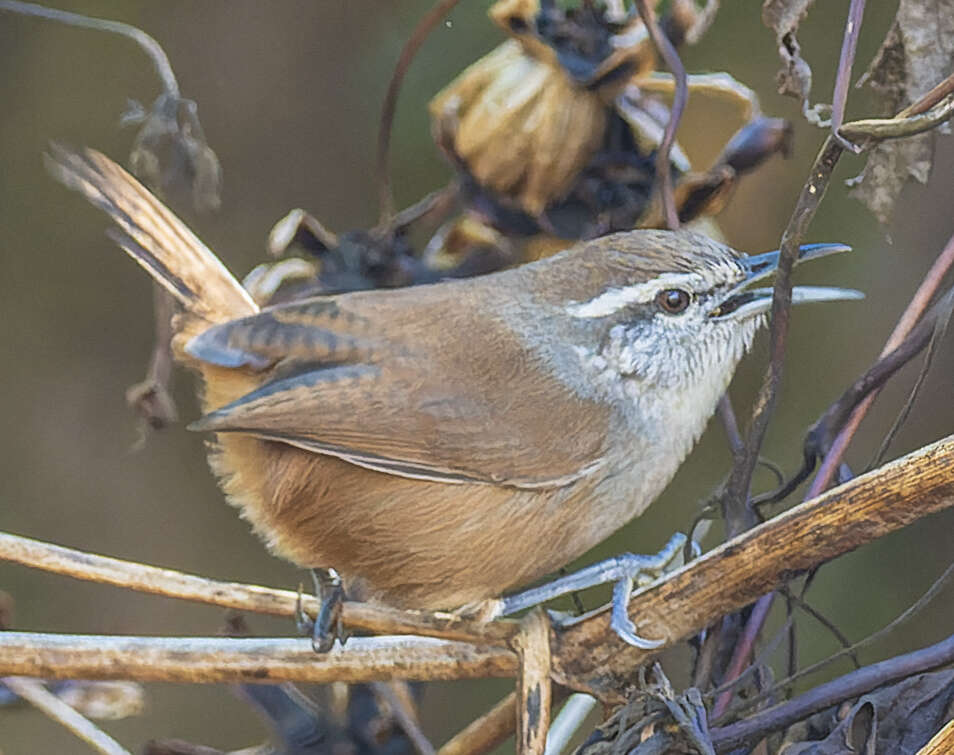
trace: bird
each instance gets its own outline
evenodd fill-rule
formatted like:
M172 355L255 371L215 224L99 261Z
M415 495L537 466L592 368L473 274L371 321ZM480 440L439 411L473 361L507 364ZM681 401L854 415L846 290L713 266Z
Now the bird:
M173 350L178 361L199 374L203 415L190 428L213 434L208 460L224 493L273 553L305 568L337 570L349 591L391 606L432 611L482 605L556 571L641 514L665 488L701 434L771 306L771 289L751 286L774 272L779 252L750 256L691 231L634 230L585 241L546 259L474 278L442 281L414 287L316 296L261 309L215 254L176 216L124 169L100 152L54 146L46 159L55 177L105 211L114 223L109 235L181 305L174 322ZM851 289L799 286L792 291L795 303L859 298ZM800 261L848 249L839 243L803 246Z

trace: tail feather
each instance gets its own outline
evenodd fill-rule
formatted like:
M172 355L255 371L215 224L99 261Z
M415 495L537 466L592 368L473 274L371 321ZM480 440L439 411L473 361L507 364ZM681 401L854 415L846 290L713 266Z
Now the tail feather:
M187 312L212 325L256 313L259 308L246 291L212 251L201 242L183 222L131 175L105 155L89 149L76 152L54 144L46 160L51 173L67 186L78 191L108 214L117 225L109 234L123 249L184 306Z

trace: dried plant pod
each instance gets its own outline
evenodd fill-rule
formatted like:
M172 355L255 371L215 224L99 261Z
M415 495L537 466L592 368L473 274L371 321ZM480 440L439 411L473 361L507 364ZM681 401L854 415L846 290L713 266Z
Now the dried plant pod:
M527 54L554 67L558 67L581 88L598 91L608 103L629 79L649 73L656 65L656 53L642 22L637 16L616 18L608 8L598 8L596 4L584 2L577 8L558 8L554 2L541 3L537 0L498 0L489 11L490 18L521 44ZM675 23L686 23L680 14Z
M490 16L513 37L466 69L429 103L435 140L448 156L482 188L536 218L548 206L566 197L577 177L603 143L612 102L629 80L652 71L655 55L639 19L633 19L625 26L608 19L603 11L586 4L575 10L560 10L548 4L544 11L537 0L502 0L491 7Z
M552 202L565 196L576 177L602 142L607 116L606 107L598 93L576 87L560 69L527 55L517 40L509 40L467 69L431 101L430 110L436 140L455 163L466 170L481 187L508 198L531 215L538 215Z
M166 93L159 96L147 112L139 103L130 103L130 110L123 116L123 123L140 125L130 155L130 166L134 174L160 196L175 204L190 205L198 212L214 211L220 206L221 168L215 152L208 146L198 117L196 102Z
M365 289L402 287L434 282L444 278L470 277L495 271L522 261L513 243L504 235L472 214L464 213L439 227L422 250L411 242L412 231L427 215L432 202L425 198L422 213L417 205L396 216L402 221L392 228L348 231L337 235L305 210L293 210L275 224L269 236L268 249L272 256L303 254L307 257L289 256L259 265L247 275L242 284L258 304L267 306L315 295Z
M427 244L422 260L428 269L448 277L468 277L495 271L522 261L511 241L496 229L470 214L463 214L448 222L438 229Z

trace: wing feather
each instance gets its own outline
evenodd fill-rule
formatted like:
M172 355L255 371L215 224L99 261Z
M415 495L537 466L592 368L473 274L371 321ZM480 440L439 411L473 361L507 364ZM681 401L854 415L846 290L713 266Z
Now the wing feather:
M186 349L198 359L226 367L249 367L266 371L261 387L211 412L192 426L197 430L246 433L328 455L385 473L451 483L474 482L532 488L557 486L593 471L601 462L605 432L601 410L546 375L527 348L513 339L491 316L467 333L461 331L455 296L426 308L412 306L407 293L378 291L344 295L286 305L215 327L192 340ZM534 391L534 401L515 401L519 391ZM400 328L387 327L397 316L403 320ZM448 342L448 334L466 344ZM388 340L376 334L388 331Z

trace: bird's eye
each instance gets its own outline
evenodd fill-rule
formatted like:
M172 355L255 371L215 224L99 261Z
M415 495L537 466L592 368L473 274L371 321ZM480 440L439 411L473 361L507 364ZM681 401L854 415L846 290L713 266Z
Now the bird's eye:
M673 288L660 291L656 296L656 304L662 311L668 314L674 315L683 313L688 307L692 299L691 295L687 291Z

